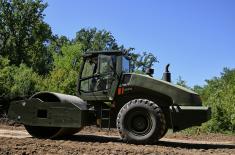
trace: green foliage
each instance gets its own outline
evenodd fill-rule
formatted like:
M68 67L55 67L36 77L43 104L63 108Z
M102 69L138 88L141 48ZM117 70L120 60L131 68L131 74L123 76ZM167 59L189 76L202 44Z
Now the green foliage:
M122 47L119 47L113 35L109 32L105 30L97 30L96 28L88 29L87 29L84 28L77 32L76 37L73 41L74 42L78 42L82 44L82 51L93 51L110 50L118 50Z
M8 68L9 62L9 60L0 56L0 97L3 97L7 95L8 94L10 94L10 90L9 85L12 81L11 74L10 76L11 71L9 67Z
M2 58L4 57L0 56L0 69L2 69L7 66L9 65L9 60L6 58Z
M158 62L157 57L155 56L151 53L144 52L141 54L130 53L131 56L133 61L130 62L132 63L131 66L133 71L137 73L144 73L147 68L151 68L152 67L154 63Z
M24 63L28 66L33 68L35 72L36 71L41 74L45 74L50 70L51 58L51 54L52 53L48 52L46 44L48 44L52 36L51 30L50 26L43 21L44 16L43 12L47 5L42 3L42 0L1 0L0 5L0 55L8 58L11 64L18 66L22 63Z
M194 91L196 91L201 97L204 106L208 106L211 107L212 113L212 115L211 120L205 123L200 127L196 127L189 129L188 128L185 132L190 134L194 133L203 132L210 132L231 133L235 133L235 79L235 69L232 69L224 68L223 72L222 72L220 77L215 77L209 80L206 80L207 84L204 86L194 86Z
M177 80L176 85L178 85L186 88L191 89L188 85L187 87L187 82L185 80L184 81L180 75Z
M65 45L61 47L61 51L59 53L55 53L55 51L53 55L54 61L54 65L55 69L60 68L67 69L65 70L70 70L79 71L81 61L82 57L82 53L81 51L82 45L79 43L75 43L70 45L66 44Z
M223 72L222 74L221 72L221 77L216 77L210 80L206 80L207 84L201 92L199 92L205 105L210 106L212 109L212 117L211 121L207 124L205 124L205 129L211 132L235 132L235 95L234 97L235 91L235 69L231 69L225 68Z
M54 92L58 92L72 95L76 95L76 83L78 75L78 73L77 72L73 70L69 70L62 68L56 68L58 69L54 69L46 79L44 79L44 82L42 86L42 90L50 91Z
M44 85L42 89L44 90L57 92L69 94L76 95L76 84L80 67L82 55L81 48L82 47L80 43L68 44L67 43L63 46L62 46L59 53L54 53L53 57L54 59L54 68L47 77L44 81Z
M20 66L19 67L12 65L8 65L6 62L5 66L2 66L1 64L0 73L0 97L5 98L6 98L9 100L13 99L17 97L24 97L29 96L40 90L40 84L42 80L41 77L30 68L29 68L24 64L20 64ZM3 61L7 62L7 58Z
M65 36L60 36L57 35L53 36L53 37L48 47L48 49L50 52L51 53L55 53L59 54L61 53L61 49L63 46L72 44L70 40Z
M193 90L197 92L200 96L202 100L203 105L211 107L212 113L212 115L211 120L205 123L200 127L195 127L185 130L184 132L191 134L193 133L206 132L235 133L235 78L235 69L232 69L224 68L223 72L222 72L220 77L215 77L209 80L206 80L207 85L203 86L194 86ZM187 88L191 89L181 77L179 77L177 84Z
M24 64L22 64L18 67L13 67L13 81L14 81L11 85L11 94L13 97L24 96L29 96L40 90L40 84L42 80L41 77L30 68L29 68Z

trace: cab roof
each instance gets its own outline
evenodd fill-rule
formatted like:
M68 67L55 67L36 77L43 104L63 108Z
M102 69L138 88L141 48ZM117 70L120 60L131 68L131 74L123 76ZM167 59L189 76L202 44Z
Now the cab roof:
M88 51L83 54L83 57L94 57L100 54L111 55L125 55L125 52L124 51L112 50L110 51Z

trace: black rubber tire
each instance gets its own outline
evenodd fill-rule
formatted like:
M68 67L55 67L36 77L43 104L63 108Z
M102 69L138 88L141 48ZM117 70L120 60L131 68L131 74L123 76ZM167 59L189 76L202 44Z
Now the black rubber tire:
M166 125L165 117L163 112L159 106L153 102L146 99L134 99L125 104L121 109L118 114L116 124L121 137L124 142L138 144L151 144L157 142L165 134L167 126Z
M82 129L78 128L69 128L53 127L49 127L33 126L25 125L25 128L30 135L37 138L47 139L51 139L67 136L72 135L80 131Z

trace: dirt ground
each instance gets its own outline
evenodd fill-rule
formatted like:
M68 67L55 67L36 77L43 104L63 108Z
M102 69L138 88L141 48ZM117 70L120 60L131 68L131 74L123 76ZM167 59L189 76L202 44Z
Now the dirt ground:
M39 139L33 138L29 135L28 135L23 126L11 126L0 124L0 155L8 155L19 154L26 155L33 154L52 155L59 154L63 155L88 154L86 155L94 154L98 155L103 154L111 154L115 155L130 154L141 154L139 155L146 154L191 154L195 155L204 154L235 154L235 135L233 136L226 135L220 134L202 134L190 136L185 134L180 133L172 134L168 134L162 139L157 143L153 145L139 145L129 144L123 143L120 139L116 130L109 131L104 129L100 129L95 127L87 127L75 135L64 138L66 139L53 140Z

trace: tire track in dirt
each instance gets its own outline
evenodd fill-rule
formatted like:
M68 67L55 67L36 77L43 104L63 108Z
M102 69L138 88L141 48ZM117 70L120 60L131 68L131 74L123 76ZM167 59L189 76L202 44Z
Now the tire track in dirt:
M186 145L188 144L193 145L211 145L220 147L221 146L227 146L232 148L234 147L235 149L235 142L228 141L218 142L205 141L191 140L172 139L170 139L172 138L161 138L158 143L163 143L167 144L168 143L172 143ZM25 131L21 130L20 131L16 130L0 129L0 137L15 138L28 138L32 137ZM102 140L108 139L112 139L115 141L121 141L119 136L113 136L101 135L83 134L77 134L73 136L69 136L68 138L72 138L75 136L83 136L92 137L92 136L97 138L98 139L104 139Z

